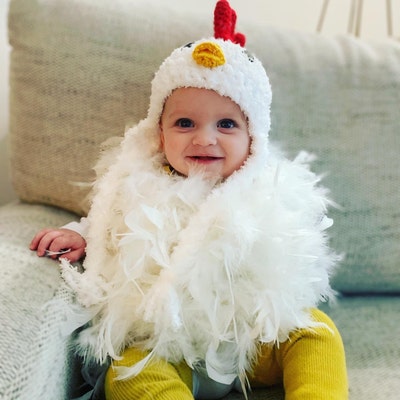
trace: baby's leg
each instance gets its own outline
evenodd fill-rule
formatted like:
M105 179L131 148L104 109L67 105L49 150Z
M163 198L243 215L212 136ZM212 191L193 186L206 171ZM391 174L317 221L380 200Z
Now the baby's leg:
M348 400L348 385L344 350L341 337L335 325L327 315L315 308L312 312L313 320L323 323L328 327L319 327L299 330L291 334L289 340L276 347L261 344L261 353L257 364L254 369L251 381L258 385L271 385L283 381L285 393L285 400Z
M116 380L117 374L113 367L118 366L131 366L143 359L147 354L133 348L129 348L123 354L123 359L120 361L113 361L113 362L107 373L105 383L106 400L194 400L191 391L192 379L190 367L183 363L177 366L170 364L163 360L153 360L135 377L124 380Z

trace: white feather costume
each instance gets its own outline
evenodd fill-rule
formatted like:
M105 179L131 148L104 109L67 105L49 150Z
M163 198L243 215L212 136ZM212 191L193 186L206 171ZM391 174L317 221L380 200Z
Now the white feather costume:
M172 362L184 360L194 368L199 361L205 362L209 377L223 383L229 383L250 368L256 356L258 342L274 344L286 340L290 332L296 329L314 326L307 310L333 294L328 279L337 257L329 250L324 230L331 224L325 216L329 203L325 190L318 187L318 178L308 168L308 155L302 154L293 162L284 158L268 144L271 92L268 78L260 62L238 45L221 39L209 38L175 50L162 64L153 81L148 117L127 132L119 147L108 155L109 168L96 184L92 207L88 217L90 227L87 239L87 254L82 274L66 267L63 275L76 292L77 299L90 313L91 323L80 335L80 345L102 362L108 355L116 359L125 347L132 346L152 351L144 362L122 372L127 376L137 373L152 356L162 357ZM187 177L165 172L165 158L160 152L158 124L165 100L178 87L191 87L211 89L237 103L248 118L248 127L251 138L251 154L243 166L224 181L215 183L197 174ZM214 50L205 51L224 60L222 65L204 65L193 54L205 43L211 43Z

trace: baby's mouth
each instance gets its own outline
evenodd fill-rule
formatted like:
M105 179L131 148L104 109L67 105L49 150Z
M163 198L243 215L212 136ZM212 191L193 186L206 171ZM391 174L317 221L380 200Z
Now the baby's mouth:
M204 166L213 164L223 159L223 157L209 156L203 156L199 155L201 156L190 156L188 157L189 161L195 164L200 165L204 165Z
M193 156L190 158L197 160L202 160L206 161L211 160L216 160L220 159L220 157L208 156Z
M217 161L222 159L222 157L207 155L195 155L187 157L190 158L188 159L198 162L210 162Z

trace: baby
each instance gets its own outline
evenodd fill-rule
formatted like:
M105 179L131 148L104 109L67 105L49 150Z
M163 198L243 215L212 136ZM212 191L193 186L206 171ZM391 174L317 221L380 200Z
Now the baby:
M90 213L79 226L80 233L72 226L39 232L30 245L40 256L70 250L61 256L64 278L72 288L89 321L79 334L78 345L87 359L101 363L112 360L104 380L105 399L218 399L235 389L246 393L246 389L283 384L286 400L347 400L347 381L344 351L340 335L332 321L316 308L319 302L333 296L328 279L338 258L328 249L325 231L331 223L325 215L329 203L325 190L317 186L318 179L309 169L304 153L293 161L287 160L269 144L271 90L266 73L259 60L244 50L244 36L234 32L236 16L226 0L219 0L215 14L215 38L203 39L175 50L163 63L153 79L148 116L127 132L120 146L105 156L101 163L108 166L96 183ZM70 264L84 256L84 273L79 273Z

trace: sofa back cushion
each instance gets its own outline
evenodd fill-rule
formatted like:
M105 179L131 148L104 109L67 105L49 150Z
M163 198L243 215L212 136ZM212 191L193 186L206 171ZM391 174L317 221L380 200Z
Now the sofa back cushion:
M98 155L101 143L109 137L123 134L126 126L134 124L146 115L151 80L160 63L174 48L199 38L212 35L212 10L206 9L190 14L164 6L149 7L147 1L133 0L61 0L55 1L11 0L9 18L9 37L12 48L11 65L10 121L13 182L17 194L23 201L54 205L81 214L86 214L87 205L84 201L93 177L92 167ZM291 157L304 148L318 155L315 171L328 174L324 182L341 208L331 211L336 223L331 230L333 248L347 256L332 282L338 290L348 293L377 292L400 292L400 277L398 261L400 257L400 213L397 206L400 198L400 120L399 115L400 93L400 43L389 40L383 43L368 43L349 37L331 38L255 25L239 17L238 28L247 35L247 50L255 53L265 65L273 87L272 124L271 139L280 142Z

